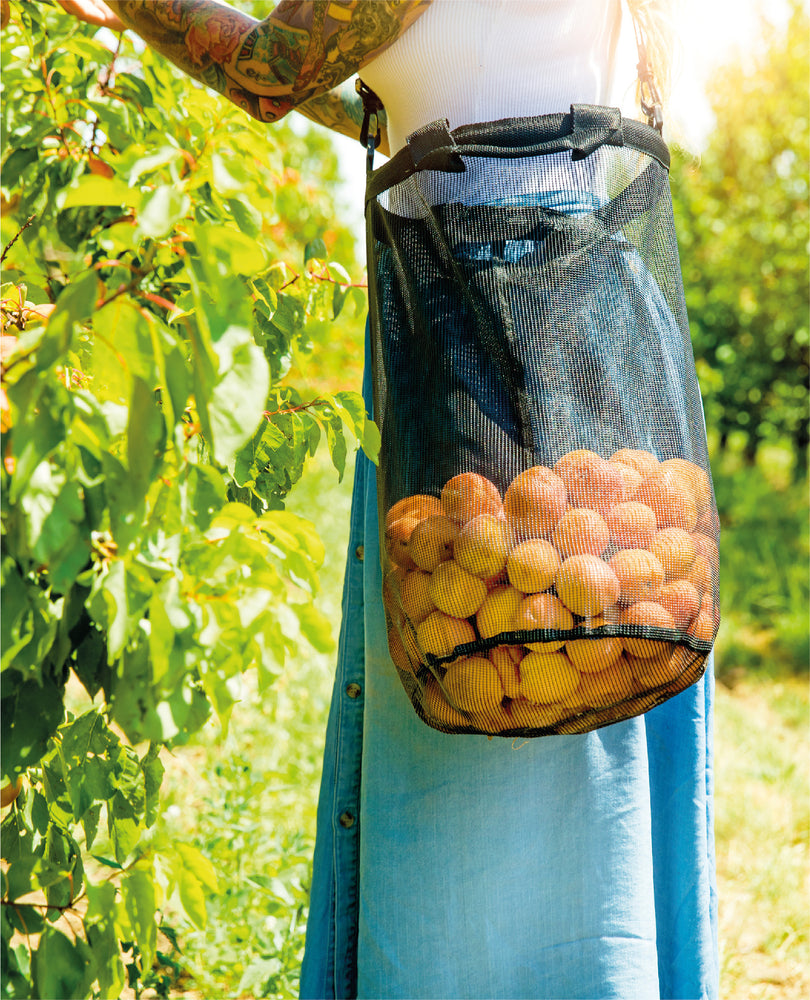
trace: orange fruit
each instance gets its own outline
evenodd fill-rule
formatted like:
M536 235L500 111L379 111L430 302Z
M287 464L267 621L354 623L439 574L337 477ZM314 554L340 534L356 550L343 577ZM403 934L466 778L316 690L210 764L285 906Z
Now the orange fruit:
M479 656L473 656L455 661L448 666L444 681L444 687L449 699L454 706L464 711L483 712L499 706L504 696L504 690L498 672L490 660Z
M700 597L697 590L692 583L684 579L679 579L665 583L656 596L655 600L671 614L678 628L684 629L697 614L700 609Z
M439 658L449 656L458 645L474 642L476 638L474 630L471 624L465 620L452 617L436 610L417 626L416 637L419 648L423 653L429 653Z
M415 564L423 570L431 572L443 561L453 556L453 546L457 533L456 525L443 514L431 514L421 521L414 527L408 542L408 553Z
M520 666L521 681L520 685L521 695L531 702L545 704L559 702L573 694L580 682L580 674L562 652L530 652L522 660Z
M400 602L402 609L410 621L414 624L418 624L436 609L430 595L430 589L431 574L416 569L408 573L400 585Z
M520 677L519 665L524 656L523 646L499 646L489 651L489 657L499 674L505 695L510 698L517 698L519 694Z
M710 509L712 505L712 491L710 479L706 471L695 463L679 458L672 458L661 463L661 468L670 468L676 471L690 484L697 508L698 514L702 514Z
M549 537L568 506L566 487L561 478L545 466L535 466L519 474L510 484L504 496L504 508L508 519L517 536L523 539Z
M503 506L499 490L490 480L480 474L469 472L454 476L446 483L441 492L441 503L447 516L457 523L462 524L482 514L497 516L502 513Z
M683 649L673 649L665 644L659 644L660 648L651 656L638 657L633 655L628 655L627 659L637 683L637 687L640 693L650 689L662 686L678 678L684 669L684 661L682 657Z
M693 565L687 576L687 578L696 588L701 595L707 592L713 591L714 585L714 575L708 559L702 555L697 555Z
M559 704L536 704L522 697L510 702L507 711L511 719L511 725L507 728L520 729L544 729L555 725L566 713L566 709Z
M619 449L607 460L611 463L618 463L632 468L645 478L658 470L660 464L658 459L648 451L633 449Z
M681 528L672 527L659 530L648 547L650 552L654 554L664 568L667 581L686 577L694 564L697 553L695 543L690 533Z
M618 469L594 452L584 449L568 452L554 465L554 471L563 481L566 487L570 504L575 507L587 507L605 514L621 497L624 486L622 475Z
M717 539L720 528L719 519L716 511L712 505L705 511L699 513L695 529Z
M617 502L629 501L644 478L636 469L628 465L616 462L611 462L617 469L621 479L622 487Z
M402 638L398 630L392 627L388 631L388 643L390 656L397 668L406 672L414 673L419 664L419 659L412 660L407 651Z
M555 583L558 596L564 605L575 614L584 617L589 617L600 614L617 602L621 588L618 578L612 568L599 557L588 554L570 556L561 565L556 575Z
M621 624L659 628L676 631L676 623L671 614L659 604L651 601L640 601L627 608L621 617ZM627 652L633 656L644 658L650 658L670 655L672 651L672 642L636 637L625 637L622 641Z
M626 659L621 656L611 664L599 671L582 674L580 686L573 697L577 699L586 707L597 709L617 704L632 696L634 692L632 671Z
M468 729L471 725L471 720L449 704L439 684L433 677L429 677L426 682L422 693L421 702L424 711L427 716L438 728L450 731L454 729Z
M697 520L697 508L690 484L683 477L679 472L670 467L661 469L644 479L634 494L633 500L647 504L655 512L658 528L679 527L689 531L694 530Z
M655 535L657 528L657 520L654 512L648 505L635 501L626 501L615 504L607 514L605 519L610 533L610 539L618 548L637 549L647 548Z
M501 585L490 590L483 602L476 615L476 624L481 638L485 639L490 638L504 632L512 631L515 627L514 622L524 597L523 593L508 585Z
M413 515L406 515L393 522L390 527L385 530L385 549L390 561L407 570L413 569L415 565L408 551L410 538L414 529L420 522L420 518Z
M599 672L614 663L621 658L624 649L622 639L618 637L596 637L568 640L565 644L565 651L574 666L581 672ZM604 616L596 616L580 623L580 627L591 629L606 624Z
M461 567L474 575L484 579L496 577L505 568L510 546L509 533L505 519L488 514L481 514L466 522L459 532L455 541L453 553L456 561Z
M610 539L610 532L606 521L596 510L589 508L572 508L567 510L555 527L552 537L552 542L563 558L576 554L588 553L599 556L605 551Z
M477 612L487 595L487 587L483 580L469 573L454 560L450 560L441 563L431 575L430 596L437 608L455 618L469 618Z
M411 516L421 520L433 514L443 514L443 509L438 498L428 495L416 494L402 499L393 505L386 514L385 523L386 530L392 526L394 522L405 516Z
M386 575L383 582L382 594L384 606L388 615L392 622L399 624L402 619L402 615L400 593L401 585L407 574L407 570L395 565Z
M700 607L700 611L705 614L714 622L715 628L719 627L720 617L719 609L711 593L707 593L702 596Z
M654 600L655 596L665 580L664 568L654 554L645 549L621 549L608 561L620 582L620 603L627 605L646 600Z
M541 593L526 596L521 602L514 619L514 630L552 629L571 630L574 626L574 619L570 612L559 599L550 594ZM526 642L525 644L531 651L553 651L561 648L566 643L564 639L544 642Z
M716 570L719 562L719 552L717 544L714 538L700 531L696 531L691 534L696 547L697 554L705 557L712 568Z
M537 593L548 589L553 585L555 576L560 564L559 554L552 544L544 539L532 538L518 544L510 552L507 561L507 571L509 582L515 587L525 593Z
M698 639L708 642L713 642L715 637L716 628L713 616L701 609L689 628L689 633Z

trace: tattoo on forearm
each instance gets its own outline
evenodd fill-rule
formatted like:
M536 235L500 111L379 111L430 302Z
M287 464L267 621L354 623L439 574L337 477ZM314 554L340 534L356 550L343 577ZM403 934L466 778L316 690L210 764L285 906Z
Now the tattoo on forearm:
M364 113L362 102L355 89L354 78L323 94L318 95L296 108L298 112L315 122L354 139L359 139ZM385 111L380 112L379 121L381 135L380 152L389 155Z
M140 34L147 42L190 75L218 91L259 120L273 121L306 102L308 115L343 132L357 114L357 102L340 89L333 97L328 94L393 42L428 8L431 0L282 0L267 19L258 22L238 11L211 0L109 0L123 22Z

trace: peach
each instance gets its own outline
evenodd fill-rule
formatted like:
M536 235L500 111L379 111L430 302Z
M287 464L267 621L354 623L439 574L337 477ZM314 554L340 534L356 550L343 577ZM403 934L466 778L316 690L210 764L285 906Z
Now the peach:
M565 642L565 651L574 666L581 672L597 672L602 670L619 660L623 654L623 643L621 638L605 636L607 637L591 637L569 640ZM606 624L604 616L596 616L580 623L580 627L591 629Z
M656 556L646 549L621 549L608 561L620 583L620 591L619 602L625 605L644 600L654 600L655 596L665 580L664 568Z
M414 624L418 624L436 609L430 595L430 574L417 569L408 573L400 586L400 601L402 609L410 621Z
M416 637L420 650L424 653L428 653L440 658L450 655L457 646L475 641L476 637L472 625L465 620L452 617L436 610L417 626Z
M676 623L672 615L659 604L651 601L639 601L626 609L621 618L621 624L637 626L652 627L673 631L677 631ZM622 641L626 651L633 656L641 658L648 658L669 657L672 651L672 644L669 642L638 637L625 637Z
M609 463L617 463L634 468L644 479L658 470L660 464L658 459L648 451L624 448L617 451L608 459Z
M561 478L545 466L534 466L519 474L510 484L504 496L504 509L511 526L522 539L549 537L568 506L566 486Z
M441 562L431 576L430 596L437 608L455 618L469 618L477 612L487 595L487 587L483 580L469 573L454 560Z
M454 476L446 483L441 492L441 502L447 517L461 525L482 514L497 516L502 513L503 507L500 493L495 485L487 478L477 473L467 472Z
M512 631L515 627L514 623L524 597L521 592L508 585L502 585L492 589L487 595L476 616L476 624L481 638L485 639L490 638L504 632Z
M574 693L580 682L580 674L562 652L530 652L522 659L520 667L521 682L520 687L521 695L531 702L545 704L558 702Z
M449 665L444 680L444 687L451 702L456 708L473 712L484 712L499 705L504 697L504 690L498 672L490 660L479 656L473 656L455 661Z
M624 549L640 549L647 548L655 535L657 528L657 520L654 511L645 504L634 501L625 501L616 504L607 514L605 519L610 533L611 540L616 547Z
M560 557L553 545L546 540L531 538L517 545L510 552L507 561L507 571L509 582L519 590L525 593L537 593L548 589L553 585L555 576L560 564Z
M574 620L571 613L558 598L550 594L531 594L521 601L514 619L514 627L516 631L540 629L571 630L574 626ZM530 642L524 643L529 649L540 652L558 650L564 645L565 639L547 641Z
M442 514L432 514L417 524L414 528L408 542L408 553L415 564L423 570L431 572L443 561L452 557L454 542L457 535L457 529L453 521Z
M599 557L588 554L570 556L561 564L555 579L556 588L558 596L565 606L576 615L587 617L600 614L617 602L621 588L618 578L612 568Z
M700 597L696 588L689 580L679 579L665 583L656 596L656 601L670 613L675 621L677 627L684 629L697 614L701 607Z
M570 504L575 507L585 507L593 509L603 514L607 512L613 504L621 500L624 489L624 482L620 471L597 454L585 448L567 453L554 465L554 472L561 477L566 487Z
M430 495L416 494L402 499L396 503L388 510L385 520L385 529L390 528L394 522L405 516L410 516L420 520L432 514L442 514L443 510L439 499Z
M683 529L675 527L661 529L657 532L649 546L649 550L659 561L664 568L667 581L687 576L693 567L697 553L696 546L692 536Z
M643 480L633 496L633 500L647 504L656 514L658 528L679 527L691 532L696 527L698 512L691 486L681 473L671 467L660 469Z
M588 553L599 556L605 551L610 540L610 531L604 518L595 510L588 508L569 508L555 527L552 537L552 542L563 558L576 554Z
M481 514L471 519L461 528L455 541L453 553L456 561L463 569L476 576L485 579L496 577L505 568L510 547L509 533L505 520L489 514Z

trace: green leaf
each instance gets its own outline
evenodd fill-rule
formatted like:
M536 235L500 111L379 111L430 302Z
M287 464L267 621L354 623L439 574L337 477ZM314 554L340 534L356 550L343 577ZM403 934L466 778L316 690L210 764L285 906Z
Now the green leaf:
M166 425L153 388L139 378L135 378L130 404L127 434L127 462L130 473L130 482L133 493L139 496L145 495L161 465L166 441Z
M88 906L84 920L85 932L92 952L94 972L98 980L100 995L104 997L118 997L125 986L125 975L120 955L115 923L116 899L116 887L110 882L104 882L99 885L86 884Z
M160 749L158 744L152 743L141 761L140 766L144 776L145 802L144 822L147 827L152 826L159 816L159 793L162 780L165 769L159 755Z
M219 363L220 377L212 389L208 404L208 415L213 436L213 450L215 458L223 465L231 464L235 453L252 435L261 420L270 384L269 368L262 352L255 343L249 331L232 325L214 345Z
M3 719L0 744L4 770L11 774L17 769L22 770L38 762L46 751L48 739L57 729L64 717L64 706L63 702L64 686L49 675L42 678L41 684L33 680L22 681L18 671L9 669L3 673L3 692L0 713Z
M144 196L138 212L138 230L144 236L154 239L160 239L168 235L177 223L187 215L191 207L191 201L186 193L168 185L162 185Z
M54 322L60 314L65 313L71 322L78 322L84 320L93 315L99 291L99 281L97 273L93 270L86 270L75 279L61 292L56 303L56 308L51 317L50 323Z
M312 604L293 605L302 633L315 649L320 652L327 653L333 651L335 644L331 621Z
M327 248L322 238L319 237L306 244L304 251L304 265L311 259L323 260L327 255Z
M84 997L93 977L93 965L91 952L86 943L80 938L71 939L50 925L44 931L33 954L33 976L37 996L43 1000L71 1000Z
M130 871L122 880L120 888L125 911L133 937L141 952L141 967L145 970L151 970L155 957L157 938L156 904L155 887L151 871L145 871L137 868Z
M215 870L211 862L195 847L189 843L177 842L175 847L182 860L184 866L210 893L219 893L218 881Z
M326 436L331 459L338 473L338 478L341 482L345 471L347 448L341 420L337 414L324 415L322 421Z
M124 181L118 178L93 175L84 175L73 188L69 189L61 207L65 209L80 206L118 206L134 204L134 200L138 197L138 193L127 185Z

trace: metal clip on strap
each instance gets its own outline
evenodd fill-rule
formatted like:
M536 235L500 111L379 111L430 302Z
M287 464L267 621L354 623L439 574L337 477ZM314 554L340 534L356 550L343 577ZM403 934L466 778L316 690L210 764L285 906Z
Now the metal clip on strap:
M363 104L364 114L360 135L360 142L367 151L367 170L372 171L374 151L381 143L381 132L379 120L380 113L383 109L382 100L358 77L355 86Z

